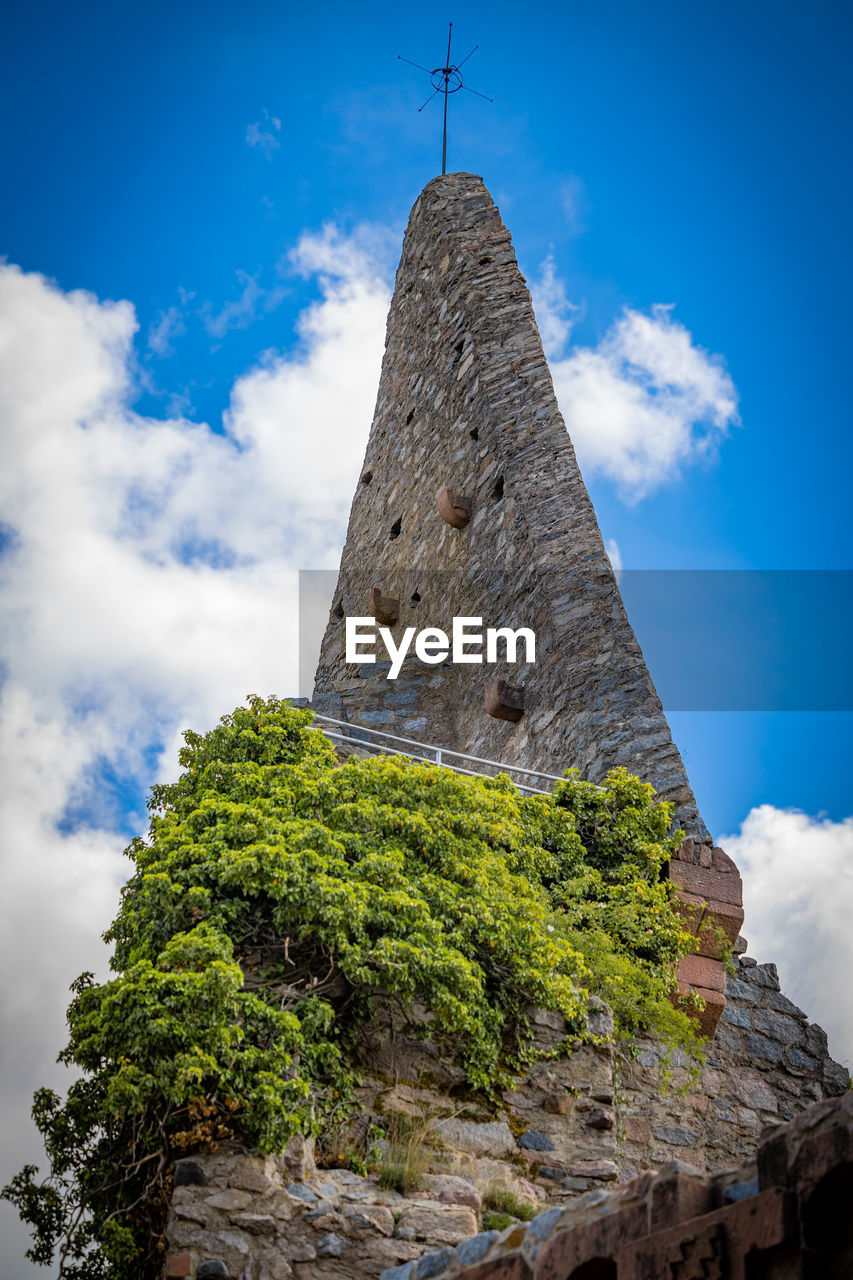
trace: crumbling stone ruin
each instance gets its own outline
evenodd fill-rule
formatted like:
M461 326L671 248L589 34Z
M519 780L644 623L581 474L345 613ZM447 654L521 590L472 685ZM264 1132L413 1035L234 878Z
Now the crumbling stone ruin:
M592 1280L671 1277L836 1277L853 1275L849 1206L853 1149L848 1073L830 1058L825 1033L781 993L775 967L746 955L740 877L732 860L710 840L624 606L554 393L527 290L506 229L480 178L454 173L429 183L412 209L392 303L377 404L316 677L314 709L350 725L354 745L369 727L557 776L573 765L593 783L621 764L675 804L675 821L688 834L669 870L700 949L681 963L679 982L704 997L703 1032L711 1038L698 1080L677 1059L665 1090L659 1046L647 1039L634 1061L615 1060L606 1006L590 1010L603 1042L536 1063L491 1109L450 1094L457 1080L427 1042L410 1042L386 1026L373 1027L371 1064L359 1095L365 1123L400 1115L421 1128L428 1164L417 1189L382 1189L374 1176L315 1166L310 1142L294 1141L280 1158L227 1149L178 1162L164 1275L249 1280L463 1277L468 1280ZM391 683L387 663L345 664L344 619L364 614L399 633L405 626L450 628L453 616L482 618L484 626L536 629L536 662L485 667L407 663ZM540 1011L533 1018L538 1047L550 1050L565 1038L561 1016ZM481 1232L490 1204L525 1205L526 1222Z

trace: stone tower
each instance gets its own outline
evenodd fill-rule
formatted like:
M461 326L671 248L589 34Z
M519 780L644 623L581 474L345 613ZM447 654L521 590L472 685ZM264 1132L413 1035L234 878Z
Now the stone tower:
M621 764L675 804L675 821L688 835L669 869L686 915L700 938L698 953L682 960L679 984L696 989L704 999L703 1031L713 1036L726 1006L726 973L719 957L720 930L742 953L742 885L734 862L711 842L623 603L556 398L524 279L518 268L510 236L481 178L463 173L438 177L426 186L411 211L388 320L386 344L374 419L353 503L337 586L315 677L315 710L363 726L549 774L576 767L592 782ZM345 618L369 615L388 625L397 643L406 627L450 629L452 617L482 617L484 627L531 628L537 639L535 662L496 666L405 661L397 679L388 680L389 663L345 664ZM729 1038L736 1061L765 1063L778 1077L783 1095L797 1078L834 1093L846 1077L813 1034L803 1063L804 1032L778 1024L782 1052L736 981L728 983L729 1015L716 1040ZM766 980L773 1011L794 1009L772 974ZM501 703L493 687L499 678L524 694ZM752 977L751 960L737 964Z
M684 768L625 610L555 394L526 287L505 226L480 177L456 173L431 181L412 208L387 327L387 342L374 420L352 509L336 595L317 670L314 705L330 715L554 775L574 766L594 782L622 764L676 804L676 821L701 842L707 839ZM396 637L408 626L449 628L452 616L481 617L485 626L533 628L538 642L535 663L428 667L409 657L395 682L387 680L388 664L345 666L344 617L375 612L369 598L372 589L394 601ZM497 676L524 688L522 717L516 722L488 714L484 698Z
M740 877L728 856L712 846L639 646L633 634L556 398L526 286L517 265L509 233L480 177L458 173L431 181L412 208L388 322L386 347L373 425L351 512L335 598L323 642L315 684L314 709L340 719L556 776L575 765L590 782L622 764L675 804L675 820L689 835L672 872L697 929L713 921L734 942L743 918ZM452 617L482 618L484 627L530 628L537 638L535 662L425 665L410 657L392 682L388 662L345 664L345 618L371 614L388 623L397 642L406 627L451 629ZM679 977L706 999L705 1030L712 1033L725 1003L725 977L715 941L684 961ZM502 706L494 685L499 679L511 686Z

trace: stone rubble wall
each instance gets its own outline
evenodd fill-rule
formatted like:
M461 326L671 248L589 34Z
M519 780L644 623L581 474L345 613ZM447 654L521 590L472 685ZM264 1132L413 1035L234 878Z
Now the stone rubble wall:
M847 1072L828 1057L825 1034L780 993L775 967L752 962L739 939L727 1008L699 1079L691 1083L685 1065L676 1060L668 1090L663 1087L661 1048L647 1040L634 1062L616 1064L611 1044L580 1047L568 1057L542 1057L503 1094L495 1111L459 1094L461 1074L438 1057L432 1044L378 1030L359 1097L361 1112L355 1136L402 1116L422 1124L428 1165L420 1188L405 1195L380 1188L376 1175L363 1177L344 1169L317 1169L311 1144L294 1140L284 1156L263 1158L235 1150L197 1156L177 1164L165 1277L229 1277L233 1280L313 1279L366 1280L386 1272L413 1280L435 1274L423 1255L441 1261L441 1273L465 1275L477 1258L517 1258L519 1241L538 1240L536 1225L480 1234L484 1203L497 1188L545 1212L535 1220L559 1233L574 1223L648 1201L650 1182L614 1195L608 1190L646 1170L678 1167L680 1182L702 1175L704 1204L733 1179L718 1174L755 1158L763 1134L796 1116L816 1100L849 1093ZM535 1046L542 1056L554 1051L566 1033L561 1016L538 1010L534 1015ZM605 1037L613 1027L606 1007L594 1001L591 1014L593 1030Z
M662 1093L662 1057L659 1047L647 1040L637 1059L623 1067L619 1082L620 1121L622 1134L619 1161L623 1177L677 1158L707 1172L742 1163L754 1155L762 1130L790 1120L815 1101L843 1094L848 1089L849 1071L829 1056L826 1033L781 993L775 964L759 964L746 954L746 941L739 937L734 954L735 973L726 980L726 1006L697 1083L688 1089L688 1073L683 1064L674 1066L669 1091ZM686 1088L683 1098L677 1091Z
M500 1233L484 1232L453 1249L449 1246L383 1272L381 1280L613 1280L783 1280L848 1280L853 1273L853 1219L849 1211L853 1196L853 1094L816 1104L783 1129L773 1131L759 1146L756 1160L746 1167L708 1178L677 1161L656 1173L646 1173L614 1190L587 1193L563 1209L555 1208Z

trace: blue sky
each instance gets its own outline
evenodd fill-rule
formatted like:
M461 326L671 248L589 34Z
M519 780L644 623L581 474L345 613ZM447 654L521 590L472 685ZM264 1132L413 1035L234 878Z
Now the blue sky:
M142 826L141 799L153 779L173 773L179 729L207 726L251 689L291 693L294 571L334 565L373 403L387 299L409 207L440 164L440 103L417 113L429 90L425 76L396 59L440 63L451 16L458 58L478 43L465 79L495 102L460 93L451 103L449 167L482 174L509 227L549 342L558 393L568 399L584 359L639 397L655 422L661 387L637 384L625 316L672 350L687 343L696 378L677 401L685 453L644 457L642 484L625 477L625 458L578 423L578 443L602 530L629 569L850 570L850 121L851 9L839 3L558 4L433 6L232 4L146 4L17 5L5 15L0 92L4 193L0 211L0 348L9 393L0 402L5 474L2 489L3 708L10 779L4 817L17 836L6 872L10 955L38 928L57 938L7 1011L8 1132L14 1167L31 1151L25 1099L35 1077L49 1083L70 978L103 962L96 939L114 911L125 834ZM847 938L853 853L848 711L673 711L670 719L707 822L745 867L750 943L793 981L804 966L800 999L822 987L819 968L853 962ZM731 405L703 436L689 415L703 384L706 415ZM728 645L725 617L696 617L705 639ZM853 1056L853 1023L831 1025L839 1058ZM849 599L840 606L835 636L849 632Z

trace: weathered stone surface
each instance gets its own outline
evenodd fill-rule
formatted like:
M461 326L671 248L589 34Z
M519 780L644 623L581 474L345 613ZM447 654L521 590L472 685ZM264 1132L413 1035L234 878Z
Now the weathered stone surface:
M340 1237L333 1233L328 1233L320 1238L316 1244L316 1252L317 1256L322 1258L326 1257L339 1258L350 1245L349 1241Z
M412 1205L404 1209L398 1225L400 1229L409 1229L413 1231L415 1239L426 1240L437 1243L458 1244L467 1237L476 1234L478 1226L477 1215L469 1206L454 1206L433 1202L428 1202L420 1205Z
M482 1208L483 1194L471 1180L453 1175L435 1175L427 1174L422 1178L421 1185L430 1198L444 1203L464 1205L479 1213Z
M502 1157L516 1150L516 1141L506 1121L475 1122L450 1118L436 1122L433 1126L436 1136L446 1145L476 1155Z
M241 1190L224 1190L207 1197L205 1203L207 1207L228 1212L240 1211L251 1203L253 1198L251 1193Z
M727 1083L730 1090L737 1098L747 1106L761 1110L775 1112L779 1109L776 1096L768 1084L756 1073L739 1072L734 1071L729 1074Z

